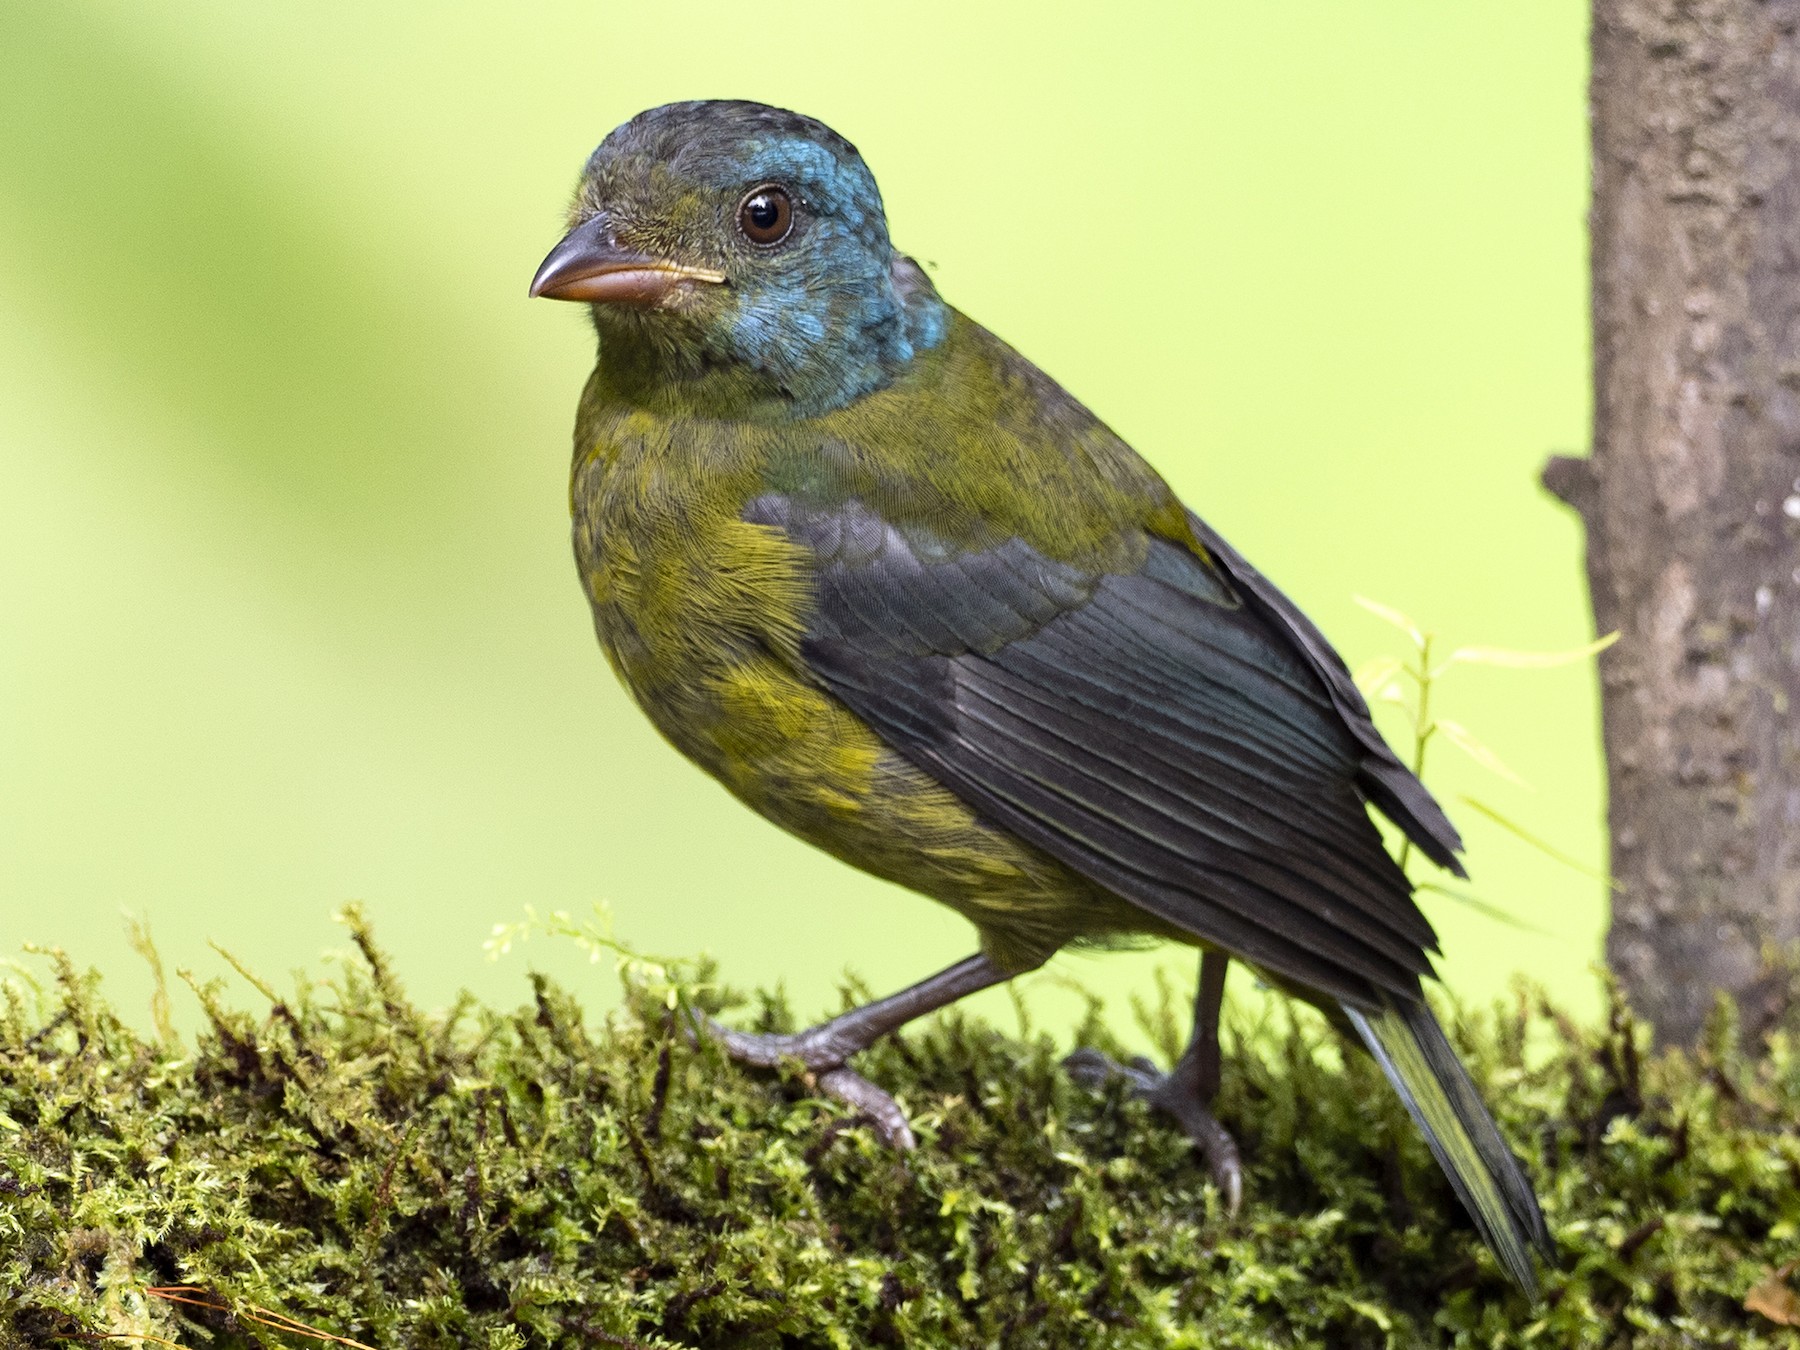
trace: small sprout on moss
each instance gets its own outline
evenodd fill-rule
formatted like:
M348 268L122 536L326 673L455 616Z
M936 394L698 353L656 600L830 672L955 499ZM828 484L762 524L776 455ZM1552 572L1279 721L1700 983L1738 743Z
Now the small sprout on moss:
M1413 650L1405 657L1382 655L1370 659L1353 674L1353 681L1369 703L1393 706L1404 714L1411 742L1409 764L1416 776L1424 779L1429 745L1439 735L1490 773L1528 791L1532 787L1466 726L1433 711L1437 684L1456 665L1485 665L1525 670L1551 669L1593 659L1616 642L1618 633L1610 633L1592 642L1563 651L1539 652L1480 646L1460 646L1440 661L1432 659L1438 637L1398 610L1357 595L1354 602L1405 634ZM1587 865L1551 845L1491 805L1465 795L1459 800L1558 863L1609 886L1613 883L1602 871ZM1417 889L1467 902L1486 913L1499 914L1500 908L1456 888L1421 883ZM1408 869L1415 853L1410 839L1401 839L1395 856L1402 869Z

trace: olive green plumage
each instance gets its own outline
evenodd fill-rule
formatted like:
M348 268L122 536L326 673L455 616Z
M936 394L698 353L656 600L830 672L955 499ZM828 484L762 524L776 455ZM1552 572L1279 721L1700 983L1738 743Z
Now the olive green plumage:
M1294 606L1176 499L1154 470L1070 395L994 336L944 304L918 267L891 248L875 182L851 146L810 119L749 103L657 108L616 131L590 160L565 242L542 269L533 291L592 302L601 356L580 403L571 494L577 559L606 657L660 732L749 806L835 856L949 905L976 925L982 950L1004 973L1030 969L1064 944L1139 935L1172 938L1240 957L1356 1028L1382 1064L1509 1273L1531 1285L1529 1246L1549 1247L1536 1200L1421 997L1436 941L1367 815L1373 802L1431 858L1457 870L1455 829L1380 738L1335 652Z
M949 904L978 926L984 949L1009 968L1026 970L1069 941L1139 931L1174 937L1175 931L983 819L964 802L888 746L808 672L801 648L814 605L813 558L776 528L743 520L746 504L772 491L807 489L880 502L899 519L1028 538L1052 556L1129 566L1142 561L1142 497L1174 503L1152 471L1113 438L1097 438L1096 451L1117 457L1116 484L1062 449L1048 457L1029 390L1002 378L997 340L959 316L944 344L921 355L903 379L848 406L798 423L749 423L654 414L617 400L602 361L582 399L571 497L576 551L602 647L622 681L669 741L755 810L843 860ZM1049 503L1093 498L1080 529L1061 524ZM946 396L958 399L962 416L941 413Z

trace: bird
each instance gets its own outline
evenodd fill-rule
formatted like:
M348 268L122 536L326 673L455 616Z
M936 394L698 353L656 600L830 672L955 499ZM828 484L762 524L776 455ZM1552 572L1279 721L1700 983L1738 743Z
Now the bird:
M664 738L750 808L842 861L943 903L974 925L976 953L910 987L791 1035L708 1026L730 1056L752 1066L799 1060L826 1093L866 1113L896 1147L914 1144L903 1110L848 1062L884 1035L959 998L1037 968L1063 947L1165 938L1200 951L1193 1038L1167 1074L1078 1052L1070 1067L1089 1082L1117 1071L1191 1137L1234 1209L1243 1189L1237 1146L1210 1110L1222 1073L1218 1015L1230 960L1317 1007L1376 1059L1504 1272L1535 1297L1534 1255L1555 1252L1533 1188L1424 997L1439 943L1370 815L1379 811L1433 864L1462 876L1460 836L1430 793L1384 741L1338 653L1291 601L1186 505L1139 454L1040 368L944 300L919 264L893 246L877 181L853 145L817 119L757 102L708 99L655 106L610 132L584 164L563 235L536 271L528 293L589 306L599 355L578 403L570 488L573 548L599 643L618 678Z

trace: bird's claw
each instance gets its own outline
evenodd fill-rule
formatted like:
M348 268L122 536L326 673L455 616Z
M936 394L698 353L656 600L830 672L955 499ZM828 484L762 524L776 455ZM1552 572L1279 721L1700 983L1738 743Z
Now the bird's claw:
M1114 1079L1123 1079L1138 1095L1148 1095L1164 1076L1151 1060L1139 1055L1126 1063L1119 1063L1093 1047L1080 1047L1064 1058L1063 1067L1072 1079L1084 1086L1097 1089Z
M1243 1186L1242 1165L1237 1143L1188 1084L1158 1070L1152 1062L1140 1056L1123 1065L1089 1046L1073 1051L1063 1062L1065 1069L1076 1082L1095 1089L1114 1079L1122 1079L1133 1092L1175 1119L1207 1161L1209 1171L1225 1202L1229 1214L1235 1216L1241 1206Z
M904 1113L893 1096L853 1070L841 1065L817 1076L818 1089L844 1103L868 1118L885 1143L898 1152L910 1152L915 1146L916 1140Z
M734 1061L755 1067L772 1068L784 1062L797 1062L807 1071L820 1093L843 1103L867 1118L885 1143L900 1152L911 1151L917 1142L903 1111L893 1096L845 1064L846 1048L816 1030L790 1034L754 1033L728 1028L708 1018L698 1024Z

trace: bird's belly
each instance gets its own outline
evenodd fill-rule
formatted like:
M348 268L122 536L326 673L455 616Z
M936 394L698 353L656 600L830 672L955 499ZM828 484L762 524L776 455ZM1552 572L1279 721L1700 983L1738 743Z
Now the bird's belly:
M658 647L622 605L595 605L596 628L610 661L645 713L670 742L748 805L788 831L859 868L942 901L978 925L987 952L1009 968L1028 968L1071 941L1149 929L1147 916L980 816L958 797L895 752L833 695L801 677L767 645L744 641L742 622L720 622L709 632L702 617L685 626L679 652Z

